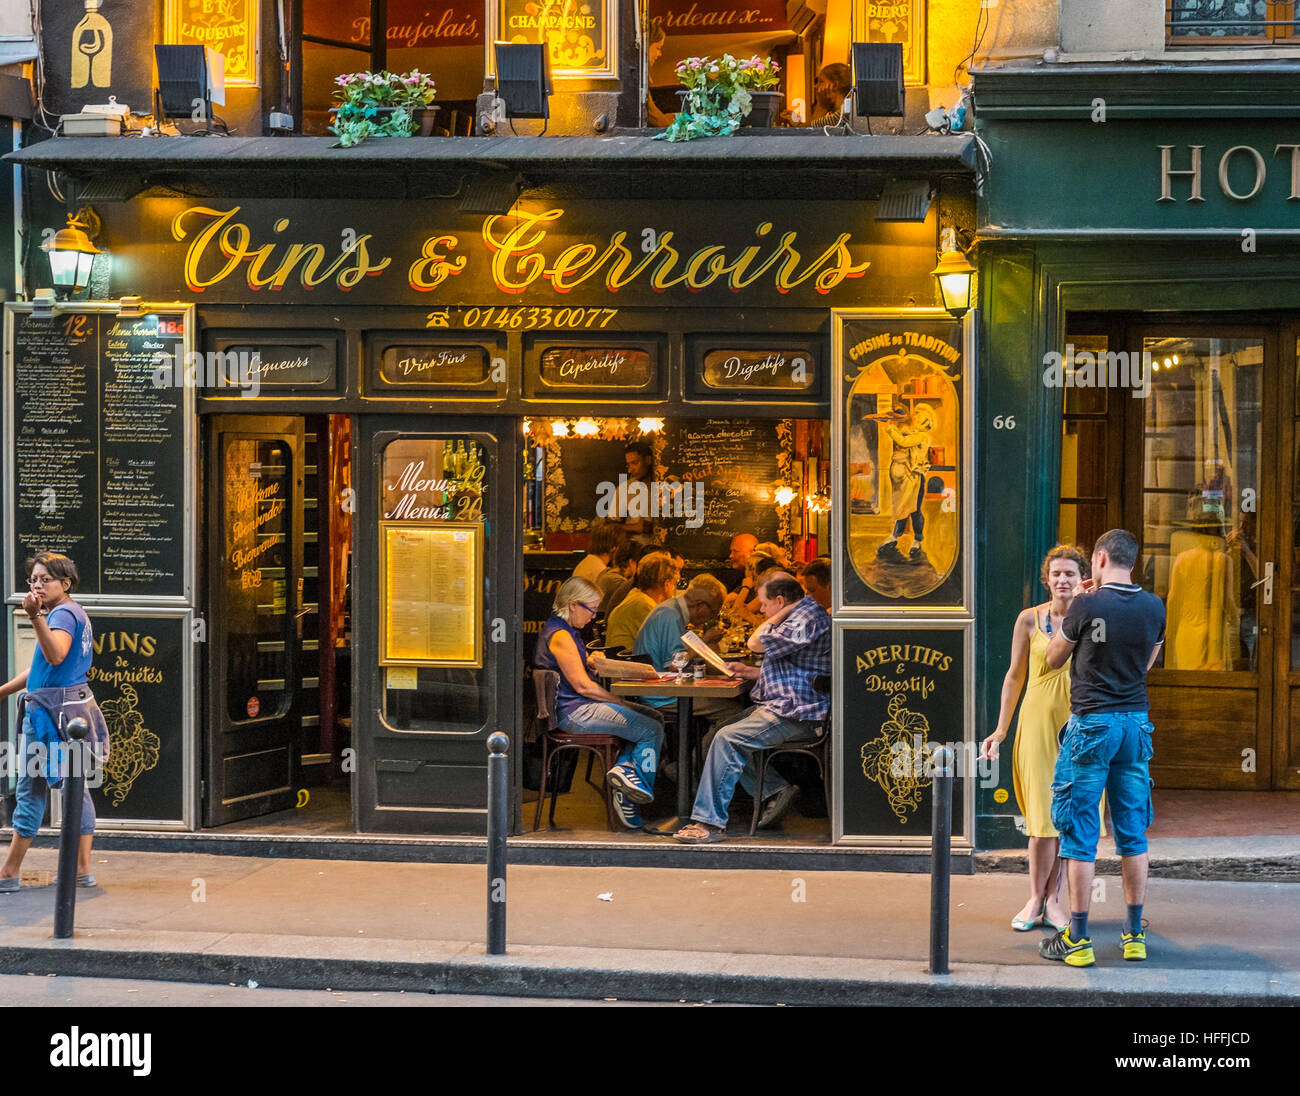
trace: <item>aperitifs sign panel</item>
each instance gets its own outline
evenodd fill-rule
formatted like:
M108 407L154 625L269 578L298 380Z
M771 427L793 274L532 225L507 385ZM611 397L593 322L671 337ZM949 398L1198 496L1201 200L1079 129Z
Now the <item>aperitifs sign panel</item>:
M870 202L581 202L523 201L509 215L464 214L455 202L208 200L158 198L132 202L104 216L115 245L111 292L153 295L176 294L214 303L389 304L427 306L430 328L482 326L485 310L535 308L539 327L565 326L560 315L601 307L578 327L598 329L622 307L641 305L828 307L879 299L934 299L935 224L879 225L872 220ZM449 306L460 306L466 314L439 315Z

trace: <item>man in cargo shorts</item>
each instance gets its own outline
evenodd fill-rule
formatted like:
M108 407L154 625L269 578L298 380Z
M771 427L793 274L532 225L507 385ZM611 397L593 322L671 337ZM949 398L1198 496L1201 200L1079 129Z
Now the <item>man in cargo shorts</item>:
M1164 641L1165 609L1160 599L1131 582L1131 574L1138 558L1138 542L1129 532L1117 529L1105 533L1095 544L1091 561L1093 579L1082 581L1059 633L1049 643L1045 662L1057 669L1071 657L1071 716L1062 733L1053 782L1052 823L1060 832L1060 858L1066 862L1071 908L1070 925L1042 944L1039 952L1046 958L1085 968L1096 962L1087 924L1099 829L1099 805L1103 792L1108 794L1116 851L1120 856L1127 913L1121 940L1125 960L1144 960L1147 956L1142 914L1148 871L1146 830L1153 819L1148 766L1153 750L1145 682Z

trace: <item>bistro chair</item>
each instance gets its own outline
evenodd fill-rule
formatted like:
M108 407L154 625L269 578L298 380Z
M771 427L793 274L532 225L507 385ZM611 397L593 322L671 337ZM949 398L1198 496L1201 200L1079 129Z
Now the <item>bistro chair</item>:
M559 673L550 670L534 669L533 674L537 705L537 719L543 748L542 773L533 830L539 830L543 806L552 774L553 762L561 753L571 750L587 751L590 755L588 773L590 777L592 760L598 755L602 760L602 774L612 768L627 743L612 735L590 734L576 735L557 730L553 725L555 702L559 681ZM613 788L606 783L603 789L609 828L618 833L624 828L616 816L612 800ZM554 827L559 784L555 783L551 785L551 801L547 826Z
M755 796L749 836L755 836L764 801L762 793L767 767L776 755L799 753L813 758L816 762L822 779L828 814L831 818L831 787L828 751L830 736L830 714L821 722L812 738L792 739L775 746L756 751L753 757L757 792ZM812 682L814 690L823 695L830 694L830 678L826 675L817 675Z

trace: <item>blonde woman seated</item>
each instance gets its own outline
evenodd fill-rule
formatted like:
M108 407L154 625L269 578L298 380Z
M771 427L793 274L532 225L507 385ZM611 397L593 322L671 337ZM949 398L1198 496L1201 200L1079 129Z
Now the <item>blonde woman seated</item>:
M652 667L641 664L610 660L599 654L589 655L579 632L598 614L601 598L599 590L587 580L574 577L564 582L556 593L552 612L539 634L534 660L535 669L555 671L559 676L553 719L555 728L570 734L607 734L626 740L627 746L605 778L615 788L613 799L618 816L627 829L638 829L643 825L637 805L651 802L664 734L661 719L649 709L627 703L605 690L589 675L589 668L597 674L625 678L650 678L658 675Z

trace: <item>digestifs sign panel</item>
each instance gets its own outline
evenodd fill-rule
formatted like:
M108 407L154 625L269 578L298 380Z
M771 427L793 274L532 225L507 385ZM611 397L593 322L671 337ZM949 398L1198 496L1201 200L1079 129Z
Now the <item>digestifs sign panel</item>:
M958 776L967 776L972 754L965 744L966 637L963 627L935 628L836 624L842 634L842 709L835 714L842 728L843 782L839 795L844 836L905 839L930 837L934 773L933 752L940 743L954 748ZM963 829L965 781L954 781L953 807L954 835L961 835Z
M42 321L15 311L13 346L13 527L16 556L12 590L25 590L24 560L42 549L65 552L79 565L81 596L177 597L184 596L184 478L176 473L185 466L185 389L154 384L160 355L183 360L185 332L182 315L150 315L128 320L107 312L73 312Z

